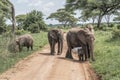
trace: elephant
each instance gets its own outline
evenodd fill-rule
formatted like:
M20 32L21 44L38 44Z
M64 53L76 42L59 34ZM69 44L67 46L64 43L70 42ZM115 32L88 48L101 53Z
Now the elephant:
M19 52L20 50L21 52L23 47L27 47L27 51L28 51L30 46L32 51L33 49L33 39L31 35L29 34L25 34L20 36L16 39L16 42L19 48Z
M83 61L84 59L84 55L83 48L81 47L76 47L72 49L72 53L74 53L78 55L79 59L79 61Z
M77 50L79 58L79 61L83 61L84 59L84 52L82 48Z
M67 33L66 37L68 49L67 48L66 56L64 57L73 59L72 55L71 54L71 49L75 48L76 47L82 47L83 49L83 51L85 55L85 60L88 60L86 59L92 57L90 58L94 61L95 60L94 57L94 52L93 54L94 46L94 41L95 39L94 34L93 34L89 31L83 29L80 29L76 30L71 30Z
M57 55L60 55L62 53L63 45L63 34L62 30L58 29L53 29L49 31L48 34L48 39L50 47L51 52L49 53L52 55L54 55L55 51L55 46L57 42L58 44L58 50Z

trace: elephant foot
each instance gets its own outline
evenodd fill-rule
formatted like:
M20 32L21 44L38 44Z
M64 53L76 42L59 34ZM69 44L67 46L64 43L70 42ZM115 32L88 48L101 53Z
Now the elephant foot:
M61 55L61 53L56 54L59 55Z
M67 55L65 57L70 59L74 59L72 58L74 57Z
M54 55L54 53L51 53L51 55Z
M92 59L92 61L95 61L95 59Z

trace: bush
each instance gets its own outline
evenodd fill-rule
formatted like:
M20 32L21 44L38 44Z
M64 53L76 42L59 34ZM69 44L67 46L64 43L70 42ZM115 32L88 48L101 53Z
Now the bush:
M9 51L14 53L19 52L19 48L17 44L16 45L15 41L11 41L8 46L8 49Z
M116 27L116 24L115 23L111 23L109 26L109 27L113 28L111 27Z
M120 30L120 24L119 24L116 26L118 30L119 28Z
M115 39L120 37L120 30L115 28L114 28L112 32L112 38Z
M37 24L31 24L28 29L31 33L39 33L40 31L39 25Z
M21 34L29 33L29 32L22 29L20 30L16 30L15 33L17 35L23 35Z

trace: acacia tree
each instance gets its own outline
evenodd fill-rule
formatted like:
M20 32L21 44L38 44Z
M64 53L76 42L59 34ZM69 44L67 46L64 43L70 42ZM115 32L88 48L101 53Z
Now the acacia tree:
M24 28L24 30L28 30L32 32L37 32L41 30L45 30L46 29L46 25L43 19L43 13L41 11L36 11L36 10L31 11L30 13L26 14L26 18L25 21L23 22L23 28ZM35 30L35 29L37 29ZM35 30L35 31L34 30ZM36 31L37 30L37 31Z
M120 9L120 1L118 0L67 0L66 3L66 8L69 9L74 10L79 9L83 11L85 10L83 9L89 9L91 11L95 10L95 11L99 12L98 17L98 22L97 26L99 29L103 16L104 16L110 13Z
M1 0L0 3L2 13L3 11L4 18L6 18L10 20L11 20L13 26L12 27L12 31L14 34L16 26L15 13L14 5L8 0Z
M54 13L50 14L50 17L49 15L47 19L53 19L57 20L62 23L63 26L65 27L67 24L72 26L74 24L78 21L78 19L74 17L72 12L69 12L64 9L59 9Z

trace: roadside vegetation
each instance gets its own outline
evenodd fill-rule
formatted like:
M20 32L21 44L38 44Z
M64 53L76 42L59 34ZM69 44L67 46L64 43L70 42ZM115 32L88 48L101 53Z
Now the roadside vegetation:
M1 34L0 37L0 73L1 73L6 70L10 68L15 65L15 62L16 64L19 60L23 59L34 52L39 50L48 43L47 38L47 32L40 31L42 32L38 33L30 34L33 36L34 42L33 51L29 50L28 52L26 47L24 47L22 52L20 52L12 53L8 51L7 46L9 43L8 39L9 41L9 39L5 37L4 38Z
M118 29L116 33L115 30L111 31L99 31L99 30L95 32L96 39L95 42L95 48L94 52L96 60L95 62L92 62L92 67L93 67L95 71L98 75L100 79L101 80L119 80L120 78L120 64L119 66L120 60L120 36L116 35L118 36L115 35L120 33L120 29L118 33Z

